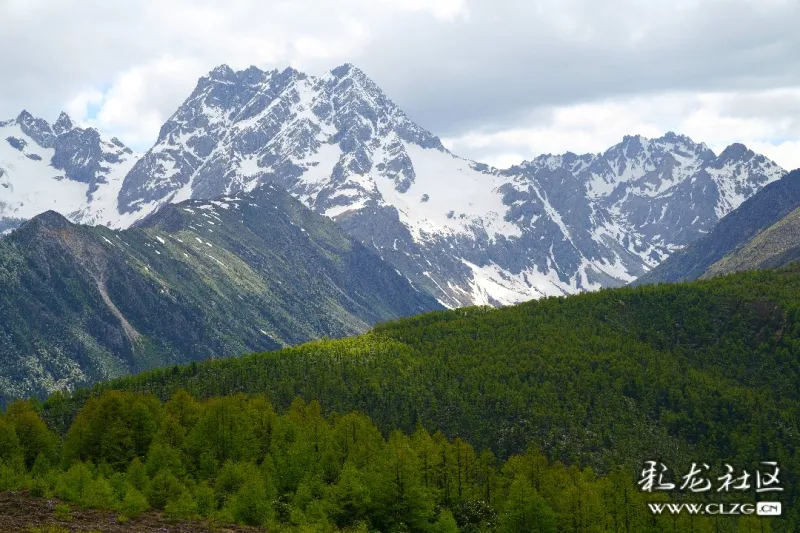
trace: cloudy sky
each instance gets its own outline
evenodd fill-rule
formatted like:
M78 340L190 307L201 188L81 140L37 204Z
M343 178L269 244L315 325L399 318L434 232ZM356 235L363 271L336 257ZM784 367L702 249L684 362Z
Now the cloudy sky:
M266 69L293 66L310 74L321 74L344 62L354 63L375 80L415 121L442 137L448 147L460 155L504 167L542 153L602 151L628 134L659 136L670 130L685 134L719 151L731 142L742 142L791 169L800 165L800 0L126 0L0 0L0 118L13 117L23 108L52 121L63 108L76 119L116 135L139 150L148 149L163 122L190 93L198 78L222 62L238 69L253 65Z

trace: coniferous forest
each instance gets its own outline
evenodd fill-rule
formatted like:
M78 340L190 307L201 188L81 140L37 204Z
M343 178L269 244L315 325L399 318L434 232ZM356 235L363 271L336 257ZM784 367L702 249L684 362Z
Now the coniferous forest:
M265 396L237 394L200 401L181 390L164 404L150 394L110 391L88 400L62 440L48 429L29 402L13 403L0 421L0 488L7 490L27 489L36 497L57 497L78 506L114 510L123 523L153 508L176 520L209 520L270 527L268 531L432 532L508 532L761 531L781 531L762 518L749 517L705 519L648 514L647 502L665 502L665 497L641 492L629 472L618 466L600 477L591 466L582 469L549 460L533 448L500 461L489 449L479 450L460 438L450 440L439 431L432 434L420 426L411 434L395 430L385 436L367 416L354 412L323 417L319 403L296 400L280 415Z
M112 509L124 519L153 508L177 518L209 517L218 521L265 525L275 531L382 531L749 532L798 530L800 438L800 265L776 271L757 271L683 284L614 289L564 298L552 298L501 309L471 308L429 313L385 324L358 338L320 341L279 351L157 370L38 401L12 403L0 422L0 484L7 489L25 489L80 505ZM784 492L768 496L785 504L783 518L658 516L648 510L647 502L759 501L754 491L726 496L643 492L636 483L644 462L661 461L674 472L685 472L693 462L755 471L761 460L779 463Z

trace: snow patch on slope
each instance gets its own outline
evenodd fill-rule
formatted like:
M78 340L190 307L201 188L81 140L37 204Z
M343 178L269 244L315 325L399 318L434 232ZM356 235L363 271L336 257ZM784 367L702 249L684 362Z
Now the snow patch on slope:
M418 241L426 240L425 235L474 233L476 229L483 229L490 237L503 236L521 236L521 231L515 224L504 221L503 216L507 209L502 202L502 196L496 189L504 182L496 176L476 171L471 166L471 162L439 150L423 148L403 141L403 147L410 158L417 178L405 192L398 192L392 179L382 176L377 177L375 181L384 201L398 209L402 220L409 228Z
M12 123L0 128L0 217L27 219L52 209L66 214L79 209L87 203L88 184L78 182L67 179L62 171L52 167L49 163L55 152L52 148L43 148L28 138L17 123ZM7 139L11 137L27 142L22 150L14 148Z

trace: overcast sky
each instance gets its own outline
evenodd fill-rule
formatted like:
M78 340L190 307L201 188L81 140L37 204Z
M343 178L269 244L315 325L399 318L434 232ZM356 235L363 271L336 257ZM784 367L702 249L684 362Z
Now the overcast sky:
M293 66L310 74L321 74L342 63L353 62L373 78L410 117L439 136L457 154L503 167L545 153L602 151L628 134L659 136L670 130L685 134L719 151L731 142L742 142L789 168L800 168L800 0L165 0L0 0L0 118L15 117L22 108L52 121L63 108L76 119L118 136L139 150L147 150L164 121L190 93L199 77L223 62L240 69L252 65L265 69Z

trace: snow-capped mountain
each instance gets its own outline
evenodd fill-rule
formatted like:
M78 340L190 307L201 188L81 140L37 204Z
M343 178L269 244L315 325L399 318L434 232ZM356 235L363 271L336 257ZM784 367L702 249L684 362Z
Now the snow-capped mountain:
M419 288L427 290L446 306L488 303L501 304L628 283L710 229L718 219L786 172L774 163L740 145L733 145L718 156L704 145L672 133L655 140L633 135L601 154L543 156L502 171L451 154L436 136L414 123L359 69L347 63L318 78L290 69L264 72L254 67L238 72L222 65L200 79L194 91L162 127L155 146L135 162L118 189L113 217L107 203L116 188L99 203L94 197L72 217L124 228L168 203L248 192L266 182L278 183L314 211L336 219L349 234L374 249Z
M62 113L53 125L24 111L16 119L0 121L0 234L16 226L23 221L50 209L56 209L78 222L110 224L120 223L120 216L116 208L116 202L123 179L135 162L137 155L115 138L107 139L94 129L77 127L67 113Z
M451 306L478 303L510 303L546 295L568 293L629 282L660 262L673 250L686 245L765 184L785 174L776 164L734 145L719 157L704 145L671 133L658 140L630 137L602 154L543 156L502 172L450 154L436 136L413 123L363 72L351 65L343 65L318 78L292 70L264 72L253 67L238 73L222 65L200 80L192 95L164 125L154 148L142 157L127 176L118 202L122 214L147 213L168 202L248 191L266 181L276 181L311 208L336 219L352 235L374 248L412 281Z
M671 252L684 247L706 233L724 216L767 184L783 176L786 172L775 163L737 144L730 146L719 157L704 144L696 143L687 137L670 132L661 138L647 139L641 136L626 136L621 143L599 154L543 156L501 172L512 180L505 190L511 195L514 210L508 216L534 225L528 233L553 244L554 267L561 279L571 278L570 272L579 273L578 288L587 289L597 285L612 286L623 280L632 280L663 261ZM546 230L548 219L559 227Z

